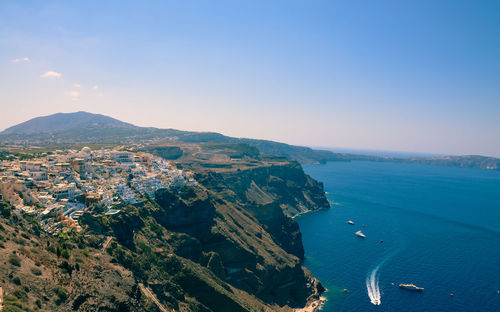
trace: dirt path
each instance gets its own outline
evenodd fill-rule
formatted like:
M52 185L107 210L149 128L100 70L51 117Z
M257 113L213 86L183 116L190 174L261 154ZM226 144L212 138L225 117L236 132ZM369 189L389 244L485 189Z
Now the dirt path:
M138 284L142 292L155 303L162 312L168 312L168 310L161 304L153 293L141 283Z
M112 239L112 236L108 236L104 244L103 243L102 252L106 252L105 251L109 244Z

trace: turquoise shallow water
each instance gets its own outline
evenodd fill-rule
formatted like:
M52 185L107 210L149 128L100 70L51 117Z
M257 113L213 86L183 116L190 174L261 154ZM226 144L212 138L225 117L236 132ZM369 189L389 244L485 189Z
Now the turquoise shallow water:
M500 172L483 170L409 164L355 161L351 162L333 162L322 165L304 165L305 171L314 178L324 183L328 199L335 203L331 209L304 215L297 218L301 229L307 258L305 264L323 283L329 290L327 296L329 300L322 311L500 311ZM425 288L423 294L401 290L396 286L400 283L412 283ZM362 240L353 234L360 229L368 237ZM378 298L382 304L374 305L370 300ZM347 224L348 219L357 223L353 226Z

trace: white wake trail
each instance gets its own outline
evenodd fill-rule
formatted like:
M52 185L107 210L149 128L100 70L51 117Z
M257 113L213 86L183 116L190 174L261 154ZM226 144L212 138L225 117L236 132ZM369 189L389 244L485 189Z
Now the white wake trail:
M381 296L379 286L379 282L378 271L380 267L385 261L384 261L380 264L368 275L366 280L366 284L368 295L372 304L376 305L380 305L381 303Z

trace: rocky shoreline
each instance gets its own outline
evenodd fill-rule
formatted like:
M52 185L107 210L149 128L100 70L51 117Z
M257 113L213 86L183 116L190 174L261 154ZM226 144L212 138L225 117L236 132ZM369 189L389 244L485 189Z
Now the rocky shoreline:
M304 308L296 309L293 311L298 312L315 312L320 311L327 300L327 298L323 296L322 295L319 299L309 302Z

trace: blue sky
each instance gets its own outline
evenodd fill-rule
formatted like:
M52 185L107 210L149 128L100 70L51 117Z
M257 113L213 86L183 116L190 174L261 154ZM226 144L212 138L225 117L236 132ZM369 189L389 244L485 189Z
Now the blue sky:
M0 129L40 115L81 110L105 114L137 125L219 132L233 136L271 139L293 144L455 154L480 154L500 156L500 1L354 1L4 1L0 2Z

